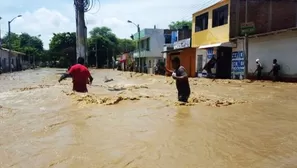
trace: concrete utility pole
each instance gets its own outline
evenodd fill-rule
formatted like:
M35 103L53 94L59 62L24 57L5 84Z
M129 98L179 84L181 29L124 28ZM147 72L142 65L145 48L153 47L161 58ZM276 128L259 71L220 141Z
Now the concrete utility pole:
M33 68L37 67L36 66L35 54L34 56L33 54ZM37 37L38 38L42 37L41 36L40 33ZM32 44L32 42L30 41L31 46Z
M139 24L135 24L135 23L129 20L126 22L133 24L137 27L138 37L138 55L139 53L138 67L139 72L141 72L141 66L140 68L141 62L140 57L141 57L140 42L140 28Z
M95 50L96 54L95 52L96 59L96 68L98 68L98 53L97 55L98 49L98 40L96 40L96 45L95 43L96 47L95 45L96 51Z
M3 67L2 62L2 50L1 52L2 46L2 40L1 27L1 22L0 23L0 74L1 72L1 68ZM2 18L0 15L0 22L2 19Z
M86 57L86 29L84 16L85 10L85 4L84 0L74 0L74 2L76 10L76 36L77 34L76 43L76 57L83 57L87 62Z
M244 39L245 45L245 58L244 56L245 60L244 58L245 62L244 60L245 65L245 69L244 73L245 71L244 76L246 80L248 77L248 35L249 34L245 33L245 41ZM245 24L247 24L248 20L248 0L244 1L246 2L245 7Z
M9 49L9 56L8 54L9 58L8 60L9 64L9 72L12 72L11 63L11 38L10 40L11 32L11 24L16 18L21 17L23 16L21 15L19 15L15 17L9 21L8 22L8 35Z

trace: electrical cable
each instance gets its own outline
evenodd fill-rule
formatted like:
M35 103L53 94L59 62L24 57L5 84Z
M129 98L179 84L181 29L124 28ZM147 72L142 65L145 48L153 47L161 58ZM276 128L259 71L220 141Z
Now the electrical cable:
M80 0L74 0L74 6L76 9L77 10L84 10L82 11L87 12L91 10L96 4L96 2L99 2L99 7L100 5L100 1L98 0L83 0L83 3L80 2Z

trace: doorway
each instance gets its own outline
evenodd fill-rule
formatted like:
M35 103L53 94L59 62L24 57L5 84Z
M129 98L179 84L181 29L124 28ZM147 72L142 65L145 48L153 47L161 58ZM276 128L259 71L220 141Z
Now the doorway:
M228 47L219 47L217 50L217 59L216 76L217 78L226 79L231 79L231 74L232 56L232 48Z
M197 72L198 74L202 73L203 69L203 55L198 55L197 58L198 56L197 63Z

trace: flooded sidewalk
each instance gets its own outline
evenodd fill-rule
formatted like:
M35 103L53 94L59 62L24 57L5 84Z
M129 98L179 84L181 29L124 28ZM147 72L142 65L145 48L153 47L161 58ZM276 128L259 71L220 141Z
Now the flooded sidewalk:
M0 74L0 168L15 167L41 168L45 167L64 168L125 168L271 168L289 168L297 167L297 109L297 84L285 83L239 81L225 80L190 79L192 92L189 103L181 104L177 102L177 95L174 81L168 77L107 70L92 70L94 80L93 85L89 86L89 93L83 94L72 92L71 78L58 83L59 76L67 70L55 69L40 69L8 74ZM105 83L105 77L113 80Z

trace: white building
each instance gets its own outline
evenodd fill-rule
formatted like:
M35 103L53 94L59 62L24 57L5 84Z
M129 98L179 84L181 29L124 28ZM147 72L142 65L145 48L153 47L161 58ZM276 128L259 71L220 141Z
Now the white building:
M296 67L297 59L297 31L288 30L286 31L276 32L272 32L268 34L253 35L249 38L248 53L248 70L249 74L255 73L256 65L256 59L260 59L260 61L263 67L263 75L267 75L268 72L272 69L272 65L273 59L277 59L277 60L281 67L281 74L282 78L297 78L297 65ZM238 52L244 51L244 39L237 39L237 47L233 48L233 52L240 51Z
M21 67L18 65L22 65L22 69L27 69L29 63L25 58L25 54L20 52L15 51L11 51L11 60L12 68L15 69ZM9 69L9 50L5 48L1 48L0 51L0 67L2 67L4 71L8 71Z
M140 59L142 69L145 65L149 68L148 71L152 73L153 73L153 68L157 63L159 61L163 61L163 55L162 53L165 42L164 29L159 29L153 28L151 29L147 28L140 31L140 55L139 55L138 47L134 53L133 52L133 57L135 60L137 64L140 57ZM138 40L138 33L137 33L133 35L134 40Z

